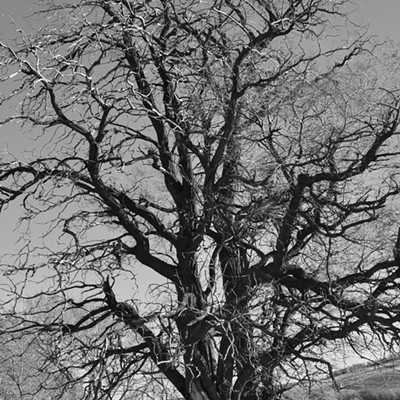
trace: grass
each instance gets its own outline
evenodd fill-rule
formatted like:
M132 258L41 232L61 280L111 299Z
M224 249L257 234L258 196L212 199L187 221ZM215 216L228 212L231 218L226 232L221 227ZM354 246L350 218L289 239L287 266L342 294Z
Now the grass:
M302 394L298 391L292 399L299 400L400 400L400 361L397 357L390 360L384 360L379 366L367 365L359 365L351 367L346 370L342 370L335 374L336 383L339 385L340 391L333 390L331 383L322 384L319 389L315 389L312 393ZM292 398L289 395L288 399Z
M375 391L377 390L363 390L356 393L351 393L340 395L339 398L341 400L400 400L400 391L394 392L387 390Z

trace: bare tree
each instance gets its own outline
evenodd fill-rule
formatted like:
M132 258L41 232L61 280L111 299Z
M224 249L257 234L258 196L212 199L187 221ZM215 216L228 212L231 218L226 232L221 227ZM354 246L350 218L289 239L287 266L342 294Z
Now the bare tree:
M6 333L8 322L3 320L0 325L2 334L0 344L1 348L0 361L0 398L3 400L12 400L16 399L25 400L38 400L52 398L67 400L79 398L79 395L82 390L79 385L68 373L61 368L58 361L60 357L58 342L49 336L41 334L27 334L24 332L20 335L13 334L9 335Z
M342 36L353 27L347 19L347 1L309 0L164 1L160 0L79 0L66 4L53 0L40 13L47 25L32 35L24 34L13 44L1 43L3 89L2 106L17 105L17 113L4 119L3 124L22 121L21 148L32 137L34 145L14 156L4 151L0 172L0 202L2 213L17 212L20 218L21 249L14 257L4 256L1 265L8 282L3 287L3 314L10 323L7 334L42 334L57 348L57 366L84 389L83 399L140 397L197 400L249 400L278 398L294 385L305 384L321 374L332 376L333 357L342 351L359 353L369 346L380 344L382 351L398 348L400 266L395 218L399 193L398 160L399 99L394 78L387 89L380 89L386 82L361 53L368 45L362 36ZM158 292L145 304L142 296L122 290L128 280L151 270L157 276Z

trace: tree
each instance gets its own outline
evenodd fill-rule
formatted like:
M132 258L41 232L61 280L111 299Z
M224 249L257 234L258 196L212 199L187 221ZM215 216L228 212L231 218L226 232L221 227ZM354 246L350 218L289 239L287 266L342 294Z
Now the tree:
M333 376L332 365L339 350L358 353L378 343L384 351L398 348L400 262L397 249L400 240L395 222L399 194L398 159L399 100L395 78L386 89L380 71L374 70L366 51L374 50L361 33L352 40L342 34L351 30L347 1L309 0L230 1L78 0L65 4L52 0L39 13L47 25L32 35L24 34L13 44L1 43L4 94L1 106L17 105L17 113L5 118L3 124L21 121L25 136L33 137L35 147L15 156L4 154L0 172L1 210L20 212L22 248L15 257L3 257L2 268L8 280L3 313L12 324L7 334L43 334L57 343L59 367L84 388L84 399L141 397L198 400L249 400L278 398L294 385L313 381L318 373ZM143 305L139 296L121 290L121 280L150 270L157 275L158 294ZM30 304L28 311L19 303Z
M63 371L57 364L59 358L57 342L47 340L51 338L41 335L27 335L24 333L20 336L14 334L8 335L3 333L1 337L0 376L1 387L0 392L0 398L3 400L12 400L19 399L23 400L56 398L66 400L79 398L79 387L70 376ZM2 321L0 329L4 332L7 327L7 321Z

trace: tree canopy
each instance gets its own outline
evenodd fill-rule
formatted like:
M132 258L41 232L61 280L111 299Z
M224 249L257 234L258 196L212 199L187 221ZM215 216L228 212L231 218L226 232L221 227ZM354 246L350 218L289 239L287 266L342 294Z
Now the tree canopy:
M58 364L58 347L55 341L49 336L35 332L35 334L28 334L24 332L20 335L13 333L8 335L3 331L7 329L8 325L7 320L0 320L0 327L2 333L0 340L0 345L1 349L0 358L0 400L45 400L52 398L66 400L78 399L83 388L74 382L74 377L72 376Z
M368 347L380 345L381 351L396 351L399 340L400 235L396 224L399 193L399 95L394 66L380 71L373 62L375 48L349 19L350 5L346 0L186 0L77 0L67 3L54 0L44 2L37 14L46 23L36 33L23 33L12 43L0 43L0 64L2 71L1 109L17 108L3 119L3 125L20 122L19 147L14 153L4 150L0 167L0 211L5 214L14 212L19 220L20 250L2 257L2 313L8 321L5 335L39 335L54 347L55 365L69 378L62 385L79 386L82 399L161 398L195 400L248 400L281 398L292 386L306 384L324 375L334 379L333 368L337 354L361 353ZM144 298L144 275L151 271L153 292ZM141 287L135 290L135 274Z

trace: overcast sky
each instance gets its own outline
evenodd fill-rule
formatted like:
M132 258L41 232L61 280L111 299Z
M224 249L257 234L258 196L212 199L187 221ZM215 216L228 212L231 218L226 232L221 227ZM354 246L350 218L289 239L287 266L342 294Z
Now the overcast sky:
M362 21L370 23L370 32L378 35L389 36L400 41L400 27L399 23L400 7L400 0L354 0L354 4L358 5L358 16L364 20Z
M371 32L378 35L390 36L396 39L400 40L400 26L399 22L400 8L400 0L353 0L356 8L358 7L357 16L365 22L369 22L371 26ZM25 15L29 15L34 8L35 2L40 3L40 0L1 0L0 11L1 18L0 21L0 40L4 40L4 38L9 36L16 29L9 22L9 17L12 16L18 25L25 29L28 25L27 21L21 16Z

